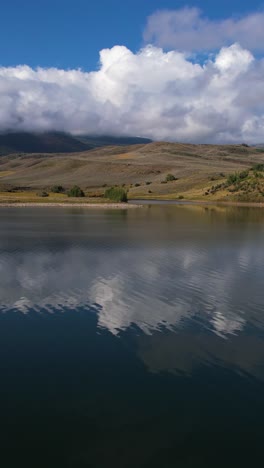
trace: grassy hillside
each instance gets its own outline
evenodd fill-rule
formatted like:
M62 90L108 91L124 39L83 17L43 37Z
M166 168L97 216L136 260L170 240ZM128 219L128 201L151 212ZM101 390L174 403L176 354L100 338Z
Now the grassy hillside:
M219 200L226 201L230 200L253 201L264 201L264 188L262 191L262 176L256 176L256 171L249 171L255 164L264 163L264 149L239 145L196 145L162 142L127 146L110 146L82 152L63 155L58 153L50 154L45 153L39 154L34 153L26 155L16 154L0 157L0 192L12 190L11 194L23 190L37 191L41 189L48 190L54 185L61 185L67 189L75 184L81 186L89 196L103 194L106 188L114 185L123 186L128 190L129 198L154 198L175 199L182 198L194 200ZM233 187L227 181L230 174L239 173L249 170L248 188L238 184ZM168 173L172 176L167 180Z

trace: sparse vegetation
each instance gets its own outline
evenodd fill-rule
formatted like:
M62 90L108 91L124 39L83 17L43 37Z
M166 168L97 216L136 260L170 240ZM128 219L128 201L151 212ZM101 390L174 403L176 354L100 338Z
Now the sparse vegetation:
M115 202L121 202L125 203L128 201L127 196L127 192L121 187L114 187L107 189L105 192L105 198Z
M246 179L249 173L249 171L244 171L235 173L229 175L227 179L227 184L230 185L235 184L239 182L244 179Z
M239 145L194 145L160 142L145 146L121 148L112 146L89 151L89 158L82 154L69 154L65 156L54 154L24 154L20 151L15 154L1 158L0 170L1 200L8 200L35 201L42 204L44 199L39 196L39 192L46 191L50 194L45 203L86 203L90 199L92 203L103 203L105 191L116 184L126 191L131 188L131 198L136 197L151 198L149 188L158 199L177 199L181 195L186 200L201 200L206 195L207 200L232 201L242 196L254 200L256 193L258 199L262 200L264 189L264 148L246 147ZM68 189L75 185L81 187L85 192L86 198L68 198ZM121 178L119 184L117 177ZM63 193L62 187L66 189Z
M215 185L205 191L204 196L213 195L217 192L226 191L232 195L232 199L235 201L248 202L264 201L264 175L256 170L257 168L261 170L262 168L262 164L257 164L259 165L254 165L252 169L230 174L225 182ZM264 170L264 164L263 167Z
M264 172L264 164L260 163L259 164L255 164L252 168L253 172L254 171Z

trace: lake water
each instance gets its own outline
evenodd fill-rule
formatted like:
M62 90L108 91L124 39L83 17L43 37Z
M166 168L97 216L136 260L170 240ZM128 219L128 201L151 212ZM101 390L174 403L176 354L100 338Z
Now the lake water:
M84 468L257 467L263 465L264 409L264 210L253 208L153 205L148 207L126 210L90 210L74 208L0 208L0 416L0 466L4 468Z

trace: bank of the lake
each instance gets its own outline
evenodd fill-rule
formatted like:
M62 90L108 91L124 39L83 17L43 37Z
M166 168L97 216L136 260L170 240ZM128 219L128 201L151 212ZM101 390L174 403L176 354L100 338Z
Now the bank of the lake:
M143 206L142 204L130 203L77 203L79 202L73 203L55 203L31 202L21 203L23 202L6 203L0 202L0 207L12 208L13 207L19 208L20 207L65 207L63 208L72 207L84 208L105 209L130 209L139 208Z
M130 204L147 205L187 205L216 206L245 207L260 208L264 208L264 203L256 202L246 202L224 201L212 201L206 200L208 201L200 200L180 200L174 199L176 200L166 199L149 199L145 198L143 199L137 199L131 200Z

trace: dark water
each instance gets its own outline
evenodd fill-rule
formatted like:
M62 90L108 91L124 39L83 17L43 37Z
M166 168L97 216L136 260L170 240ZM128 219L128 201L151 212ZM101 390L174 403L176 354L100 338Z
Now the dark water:
M40 468L229 467L257 467L263 465L264 401L264 209L182 206L153 206L140 209L123 211L46 208L0 209L0 422L0 466L4 468Z

